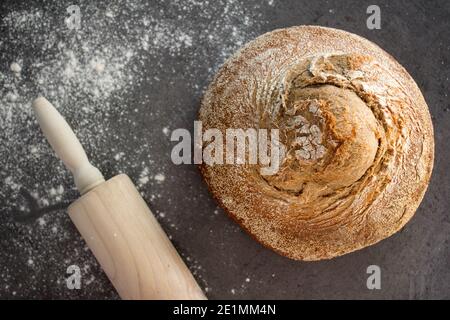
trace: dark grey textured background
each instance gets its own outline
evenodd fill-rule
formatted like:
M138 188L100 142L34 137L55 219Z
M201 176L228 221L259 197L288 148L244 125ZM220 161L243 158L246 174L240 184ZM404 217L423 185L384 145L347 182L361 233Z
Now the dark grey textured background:
M171 220L160 219L162 226L172 237L174 244L185 257L189 257L188 264L211 299L225 298L308 299L327 298L437 299L450 298L450 175L449 171L450 141L449 69L450 1L276 1L273 6L263 6L253 9L254 1L242 4L248 12L259 9L256 35L278 28L295 25L310 24L340 28L360 35L378 44L397 59L411 74L421 89L429 106L435 130L435 165L431 183L423 201L416 214L401 232L371 247L329 261L311 262L295 262L280 256L264 248L248 236L219 209L219 214L214 214L216 207L195 166L173 166L169 157L172 145L167 137L148 129L160 123L170 123L172 128L181 127L191 128L199 106L202 92L193 92L187 89L182 77L174 79L172 74L161 74L159 86L146 86L145 82L129 94L129 109L144 108L137 100L144 99L144 93L150 96L152 107L160 110L154 117L128 112L123 116L137 122L134 128L123 128L120 120L110 125L126 139L128 134L138 134L149 142L156 163L165 163L166 180L160 191L161 197L150 201L150 187L142 191L154 212L163 211ZM76 261L70 260L70 252L82 247L83 243L68 218L60 214L61 224L68 236L52 247L51 255L45 253L47 246L40 237L23 234L22 222L12 220L6 199L0 199L0 270L8 270L7 279L0 277L0 298L100 298L117 298L116 294L88 251L78 254ZM67 290L64 283L65 269L70 263L82 265L86 262L93 266L83 274L84 279L92 278L91 285L83 285L81 290ZM187 52L178 62L198 66L196 80L199 87L204 88L210 78L207 69L216 67L201 55L190 56ZM373 264L380 265L382 272L382 290L368 290L366 286L366 267ZM378 4L381 8L382 30L367 30L365 9L371 4ZM27 6L40 6L39 2L1 1L0 16ZM5 41L0 49L4 61L0 61L2 71L8 68L8 43L16 47L18 43L9 38L7 30L2 30ZM26 252L16 249L19 241L21 248L31 248L42 253L34 263L38 268L28 268ZM122 171L128 173L135 182L139 174L132 168L122 167ZM105 165L102 169L109 176L116 174L115 168ZM64 5L60 3L53 12L47 0L45 7L53 15ZM159 2L157 7L170 13L170 5ZM64 178L65 189L70 189L71 179ZM11 160L4 154L0 154L0 163ZM77 194L71 191L66 200L73 201ZM210 6L221 6L223 2L210 1ZM176 65L177 61L161 61ZM176 221L176 229L170 226ZM165 199L174 199L169 204Z

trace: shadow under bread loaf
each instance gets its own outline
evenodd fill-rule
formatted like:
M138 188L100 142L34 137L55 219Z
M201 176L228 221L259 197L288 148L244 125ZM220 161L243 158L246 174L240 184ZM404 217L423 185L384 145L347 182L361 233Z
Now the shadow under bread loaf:
M378 46L359 36L339 30L314 26L303 26L276 30L265 34L247 44L226 62L218 72L204 96L199 114L204 130L216 128L224 133L229 128L279 129L280 141L286 148L277 174L262 176L259 164L232 165L228 164L201 165L200 169L211 192L228 214L256 239L264 245L289 258L301 260L317 260L331 258L374 244L400 230L412 216L422 200L431 175L434 155L433 129L427 105L415 82L402 66Z

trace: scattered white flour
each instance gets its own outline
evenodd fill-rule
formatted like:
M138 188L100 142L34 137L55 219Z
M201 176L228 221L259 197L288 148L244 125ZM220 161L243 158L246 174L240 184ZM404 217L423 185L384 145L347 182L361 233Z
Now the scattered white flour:
M170 175L170 149L163 155L161 151L161 139L153 139L156 133L166 142L171 128L187 124L177 120L190 119L197 111L197 107L179 98L177 92L190 92L193 101L199 101L204 89L222 63L243 44L261 33L261 8L274 5L272 0L260 4L248 11L239 0L200 1L194 0L176 1L165 4L136 0L108 0L107 7L99 2L80 2L82 17L80 30L70 30L61 17L67 15L65 3L44 1L47 5L2 13L0 28L7 31L0 39L0 92L0 152L2 159L0 170L0 234L12 235L2 242L1 261L9 261L0 265L0 286L5 296L17 294L21 297L41 297L44 291L47 296L73 298L75 293L66 289L65 268L73 264L93 266L83 273L85 288L78 293L83 297L118 297L66 214L67 205L78 197L71 175L50 149L38 127L30 106L33 99L41 94L51 101L73 128L93 163L101 169L107 178L121 172L128 173L147 201L154 202L166 213L159 213L158 218L165 229L171 231L170 237L177 239L185 232L179 222L185 211L175 205L179 193L165 190L175 178ZM188 265L205 288L206 283L200 263L193 259ZM33 260L33 277L17 282L17 274L29 274L27 259ZM180 252L189 251L188 247L179 246Z
M94 67L94 69L98 74L102 73L105 69L105 64L101 63L95 63L93 69Z
M55 188L53 187L50 189L49 194L50 196L55 197L63 194L64 192L64 187L63 185L59 185L59 186Z
M22 69L20 65L18 63L14 62L12 63L11 63L10 67L11 71L13 71L15 73L20 73Z
M157 173L154 177L154 181L155 180L160 183L164 181L165 180L165 176L161 173L158 174Z
M150 178L149 177L149 168L147 167L145 167L142 171L139 176L139 186L142 186L149 182Z
M118 161L124 157L125 155L125 153L124 152L120 152L116 154L115 153L114 158L117 162Z
M38 221L39 226L43 227L44 226L46 225L46 222L44 218L39 218Z

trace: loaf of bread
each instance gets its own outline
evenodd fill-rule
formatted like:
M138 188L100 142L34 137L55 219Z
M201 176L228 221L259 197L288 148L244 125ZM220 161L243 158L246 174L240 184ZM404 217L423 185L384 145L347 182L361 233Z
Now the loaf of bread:
M204 130L216 128L224 133L227 128L279 129L280 140L286 148L278 172L272 175L261 175L261 164L201 164L200 169L210 191L227 213L251 235L264 245L289 258L301 260L316 260L332 258L376 243L400 230L412 216L422 200L431 175L434 155L433 129L427 105L415 82L403 67L392 57L375 44L354 34L335 29L313 26L299 26L269 32L248 43L226 62L218 72L204 96L199 114Z

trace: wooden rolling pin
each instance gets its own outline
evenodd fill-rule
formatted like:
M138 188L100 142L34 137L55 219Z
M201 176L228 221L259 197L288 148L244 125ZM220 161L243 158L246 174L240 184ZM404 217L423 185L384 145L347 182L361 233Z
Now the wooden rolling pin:
M153 215L128 176L123 174L117 175L106 182L99 170L90 164L84 150L68 124L53 106L42 96L33 101L33 108L43 132L56 153L72 173L77 187L82 196L68 207L68 213L74 223L122 299L206 299L201 289Z

